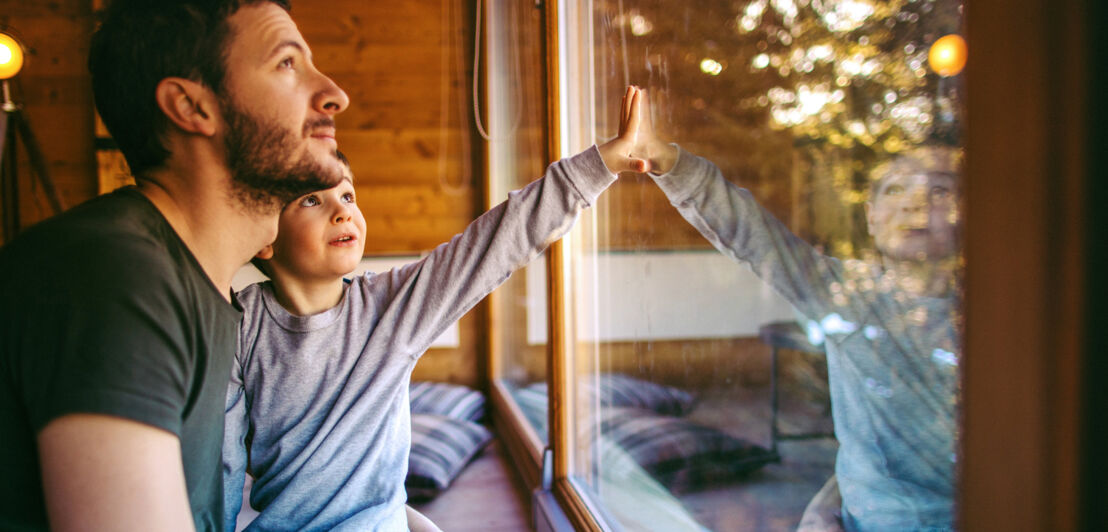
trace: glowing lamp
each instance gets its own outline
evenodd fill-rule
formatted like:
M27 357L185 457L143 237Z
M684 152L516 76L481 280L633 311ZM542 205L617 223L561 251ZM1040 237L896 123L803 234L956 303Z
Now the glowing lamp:
M719 75L724 69L723 65L717 61L709 58L704 58L700 64L700 68L703 73L715 76Z
M932 70L939 75L945 77L954 76L961 72L967 61L967 47L964 39L956 34L948 34L935 41L930 48L928 56L928 62Z
M18 74L23 66L24 60L23 46L13 37L5 33L0 33L0 80L5 80L13 77Z

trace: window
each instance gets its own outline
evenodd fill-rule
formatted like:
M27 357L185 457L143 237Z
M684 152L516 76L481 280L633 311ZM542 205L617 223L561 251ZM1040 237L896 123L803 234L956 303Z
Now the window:
M719 168L718 178L706 167L683 177L708 184L664 191L649 177L626 175L609 190L565 242L568 346L565 383L552 391L564 398L569 419L564 438L568 481L597 521L612 529L784 530L798 525L807 507L836 509L841 495L852 521L888 529L953 522L961 315L960 180L962 89L961 7L957 1L790 1L704 2L599 0L561 3L564 156L615 135L618 98L627 84L643 85L652 93L654 122L663 135ZM680 212L670 200L687 201Z
M507 199L508 192L522 187L543 174L548 161L547 134L547 106L542 11L525 2L500 2L489 2L486 12L487 28L487 99L489 103L488 146L490 183L488 201L490 207ZM518 414L513 419L524 437L521 452L531 456L532 465L526 469L536 469L539 455L547 440L547 407L545 390L548 364L546 260L539 258L514 275L491 295L491 344L493 356L494 389L503 408L509 408Z
M958 116L966 114L967 185L957 192L969 209L961 265L966 277L966 357L952 351L967 384L955 394L964 405L966 427L951 434L961 442L960 523L969 529L1026 527L1073 530L1082 517L1096 523L1101 513L1082 496L1096 477L1082 468L1098 462L1078 446L1082 429L1095 431L1095 408L1082 409L1083 370L1094 369L1082 333L1086 284L1097 272L1082 270L1080 257L1092 251L1081 237L1094 229L1085 219L1090 131L1086 111L1099 108L1089 98L1101 84L1088 77L1093 58L1085 47L1094 10L1082 3L970 4L964 13L974 37L969 104L962 103L962 75L937 76L928 59L921 84L941 105L923 113L901 106L895 118L903 119L906 111L957 133ZM923 41L899 49L910 56L962 27L962 7L946 0L702 2L687 6L665 1L624 2L543 3L560 28L546 37L560 43L559 75L550 79L562 112L550 128L560 157L613 133L608 112L623 83L634 82L654 88L656 117L670 138L713 161L796 234L832 258L864 259L873 246L862 202L868 194L866 168L876 168L880 158L871 149L821 150L827 144L807 133L806 111L837 97L834 86L799 82L818 75L827 49L815 42L799 53L793 44L826 33L857 51L840 67L864 75L866 52L878 44L923 32ZM620 189L613 189L595 215L557 249L550 282L556 286L553 314L583 308L555 327L551 343L566 342L572 349L556 347L550 404L566 418L554 420L550 444L555 451L555 493L578 528L621 529L616 484L596 464L620 464L590 442L611 431L602 414L614 406L606 391L621 348L632 348L640 381L665 385L689 378L698 352L690 349L680 371L661 365L662 339L619 340L598 305L611 303L611 287L591 280L618 270L618 255L710 251L706 243L673 236L685 230L652 205L650 186L616 185L643 195L639 212L655 217L650 240L624 230L640 221L620 217L613 207ZM797 344L763 356L760 380L738 383L767 393L764 377L777 371L780 429L795 430L796 379L820 375L816 359L832 360ZM745 480L745 489L713 501L703 489L697 502L688 490L643 489L664 513L679 520L719 512L758 494L761 477L779 464L769 462ZM734 50L740 33L765 37L763 48L745 52L738 62L718 50ZM868 93L852 83L839 102L857 116ZM727 79L733 108L719 107L712 84ZM779 129L768 127L770 116L753 117L747 103L764 109L776 103ZM740 513L730 528L755 529L776 526ZM847 133L873 134L870 122L842 121ZM841 319L816 322L816 333L855 323ZM875 381L862 387L879 395L897 391ZM890 30L871 33L866 21L883 21ZM953 360L942 349L930 351L936 362ZM783 463L790 461L790 450L778 443ZM576 297L561 306L556 299L566 294ZM727 377L696 375L727 384ZM731 79L738 68L749 75ZM898 89L892 103L905 101ZM576 427L558 428L570 419ZM808 366L813 374L793 371Z

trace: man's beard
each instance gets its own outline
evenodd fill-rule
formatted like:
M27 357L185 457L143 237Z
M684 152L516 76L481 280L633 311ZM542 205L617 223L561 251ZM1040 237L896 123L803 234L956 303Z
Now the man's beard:
M228 126L225 144L228 166L231 173L233 190L237 200L248 209L260 212L278 210L290 202L308 193L333 187L341 181L342 175L339 165L329 168L306 156L295 160L291 158L297 147L294 133L274 123L269 123L242 110L228 98L220 98L220 107ZM314 127L334 124L329 118L304 124L304 135Z

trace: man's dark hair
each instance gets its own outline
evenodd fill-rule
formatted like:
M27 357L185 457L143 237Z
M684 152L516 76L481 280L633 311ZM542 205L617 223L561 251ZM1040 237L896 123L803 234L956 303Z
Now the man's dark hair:
M181 77L202 83L222 95L226 73L227 45L233 35L227 19L243 6L265 2L274 3L289 11L289 0L113 0L102 14L101 23L91 40L89 64L96 106L104 123L122 152L135 176L164 164L169 154L163 143L168 120L156 103L155 90L159 82L168 77Z

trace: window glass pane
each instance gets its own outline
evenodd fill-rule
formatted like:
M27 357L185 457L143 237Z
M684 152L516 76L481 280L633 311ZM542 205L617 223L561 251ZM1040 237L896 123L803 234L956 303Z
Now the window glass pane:
M495 204L506 200L508 192L522 187L542 175L547 165L545 67L543 52L541 11L526 2L492 1L487 11L488 33L488 73L490 201ZM546 440L546 413L545 394L547 363L546 260L541 257L513 275L492 294L492 344L500 363L500 373L497 377L513 395L542 440Z
M603 520L616 529L790 530L807 518L854 530L942 529L953 526L961 314L960 177L961 64L966 54L960 32L961 4L955 0L597 0L564 3L569 152L614 136L623 87L632 83L649 89L656 129L686 150L671 176L623 175L572 234L569 260L574 336L568 403L572 413L571 479Z

